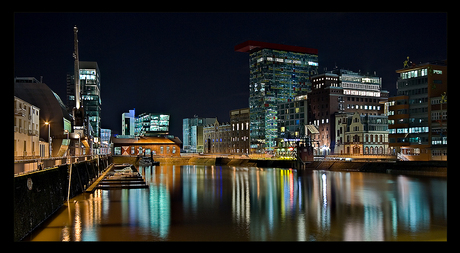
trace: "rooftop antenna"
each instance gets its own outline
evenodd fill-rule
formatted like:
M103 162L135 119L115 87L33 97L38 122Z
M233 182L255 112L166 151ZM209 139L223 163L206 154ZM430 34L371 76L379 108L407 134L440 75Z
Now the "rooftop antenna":
M79 63L78 44L78 36L77 38L78 29L76 25L75 25L73 29L74 33L74 51L73 55L74 61L74 70L75 90L75 105L76 109L80 109L80 90L79 71Z

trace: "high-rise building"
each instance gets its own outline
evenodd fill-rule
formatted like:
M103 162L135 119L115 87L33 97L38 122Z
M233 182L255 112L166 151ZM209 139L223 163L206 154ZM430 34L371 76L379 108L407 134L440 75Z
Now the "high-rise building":
M203 135L203 127L206 125L212 124L218 119L214 118L198 118L197 116L193 118L183 118L183 148L184 152L189 153L200 153L204 152Z
M397 96L389 98L389 110L388 114L389 124L389 143L391 152L400 156L400 158L410 160L447 160L447 60L417 64L405 64L404 68L395 71L400 75L397 82Z
M131 110L130 109L128 113L122 113L122 135L129 135L134 136L135 134L135 118L136 120L135 113L135 109Z
M79 73L81 105L83 108L84 113L83 114L85 118L91 125L94 132L94 136L100 137L101 112L100 73L97 62L89 62L81 61L79 64L80 68ZM66 102L67 111L72 114L73 109L76 108L76 94L74 82L74 75L67 74L67 104ZM75 121L75 125L79 125L81 124ZM78 109L77 111L74 113L78 113Z
M249 53L249 64L250 78L249 83L250 95L249 99L250 117L250 134L251 152L255 152L260 153L266 151L272 152L276 145L276 141L278 130L278 104L287 102L293 100L295 96L304 94L311 89L311 82L310 77L318 73L318 49L270 43L249 40L245 42L235 46L234 50L238 52L244 52Z
M81 87L81 98L85 116L87 118L93 129L95 137L100 137L101 119L101 115L100 76L100 72L98 67L97 62L80 61L79 64L80 68L79 70L80 74L79 78Z

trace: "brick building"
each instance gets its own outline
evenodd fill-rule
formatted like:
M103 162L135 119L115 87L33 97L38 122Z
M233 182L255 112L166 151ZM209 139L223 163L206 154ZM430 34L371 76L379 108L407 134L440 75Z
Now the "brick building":
M148 137L138 136L140 137L128 138L112 138L114 149L113 155L117 155L134 156L141 155L150 156L152 153L154 156L167 157L180 157L180 147L181 141L176 137L173 139L162 137Z
M243 109L238 109L230 111L230 124L232 125L231 136L231 148L230 152L233 154L249 154L250 150L250 139L249 141L250 134L249 123L250 115L249 108L245 108Z
M335 69L330 72L312 76L312 91L308 94L309 106L308 125L314 125L318 130L320 134L315 135L314 143L315 155L321 155L335 153L335 147L336 141L335 136L335 113L356 112L363 115L379 115L384 114L384 104L388 99L388 91L382 90L382 79L374 75L365 75L347 70L341 69Z

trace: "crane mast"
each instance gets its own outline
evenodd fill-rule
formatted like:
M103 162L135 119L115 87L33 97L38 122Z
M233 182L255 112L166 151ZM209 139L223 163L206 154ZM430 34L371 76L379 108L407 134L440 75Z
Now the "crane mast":
M74 51L73 55L74 59L74 70L75 90L75 108L78 109L80 108L80 89L79 70L79 63L78 44L78 36L77 38L78 29L75 25L73 29L74 33Z

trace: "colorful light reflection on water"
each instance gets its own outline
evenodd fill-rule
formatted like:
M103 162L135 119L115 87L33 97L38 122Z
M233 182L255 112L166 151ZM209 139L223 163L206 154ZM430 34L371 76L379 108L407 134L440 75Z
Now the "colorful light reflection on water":
M149 185L148 189L97 190L91 194L83 194L73 199L49 220L31 234L28 240L63 241L156 241L160 240L179 241L227 241L282 241L338 241L447 240L447 179L440 177L419 177L373 173L317 171L301 173L295 170L274 168L270 169L217 166L151 166L139 168Z

